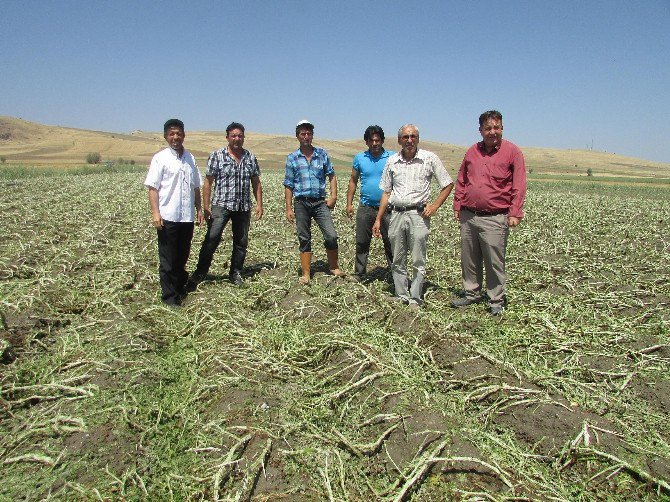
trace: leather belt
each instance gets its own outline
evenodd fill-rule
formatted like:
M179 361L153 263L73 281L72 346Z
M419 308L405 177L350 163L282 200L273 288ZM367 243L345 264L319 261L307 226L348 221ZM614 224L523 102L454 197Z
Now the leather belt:
M509 211L506 209L504 209L492 211L482 211L467 207L463 207L462 209L464 209L476 215L477 216L494 216L507 213Z
M397 212L405 212L413 210L417 210L419 212L423 212L424 208L425 210L425 205L421 204L417 205L399 206L395 205L392 207L392 211Z

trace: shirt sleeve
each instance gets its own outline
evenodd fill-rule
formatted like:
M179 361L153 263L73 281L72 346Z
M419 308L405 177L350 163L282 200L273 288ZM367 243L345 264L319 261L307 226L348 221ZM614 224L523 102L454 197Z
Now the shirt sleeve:
M260 167L258 162L257 159L254 154L250 154L251 156L251 161L253 168L252 166L251 176L260 176Z
M158 160L156 156L154 156L151 161L147 175L144 182L144 186L159 189L162 176L162 169Z
M466 163L467 153L462 162L458 172L454 195L453 203L453 207L454 211L461 211L461 206L462 200L465 193L465 177Z
M194 158L194 169L195 173L194 180L194 188L201 188L203 183L202 180L202 176L197 164Z
M206 176L215 176L219 168L218 155L217 157L216 152L210 153L207 163Z
M525 160L523 154L520 149L517 148L514 156L513 165L513 174L511 194L512 198L509 210L509 216L520 218L523 218L524 214L522 208L525 199L527 186Z
M441 190L453 183L452 178L446 170L443 164L437 155L433 155L431 164L433 173L435 175Z
M353 158L352 168L355 170L360 173L360 158L358 154Z
M292 190L294 189L294 168L292 160L290 155L286 158L285 171L285 176L283 184L286 187Z
M379 187L382 191L390 193L392 190L392 166L387 160L387 162L383 171L380 182Z
M326 151L324 149L323 153L324 157L324 163L323 161L324 168L324 172L326 176L334 175L335 173L333 166L328 155Z

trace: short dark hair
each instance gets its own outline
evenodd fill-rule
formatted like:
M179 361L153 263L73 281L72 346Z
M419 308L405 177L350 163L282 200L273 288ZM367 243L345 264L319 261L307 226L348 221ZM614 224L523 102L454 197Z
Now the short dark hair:
M302 123L304 124L297 125L296 128L296 137L301 129L307 129L312 132L314 131L314 125L310 123Z
M479 125L480 127L484 125L484 123L490 119L498 120L498 121L502 122L502 115L499 111L495 110L490 110L481 114L479 118Z
M183 133L185 131L184 127L184 123L181 120L174 118L166 121L164 125L164 134L166 134L170 128L175 127L176 127L180 128Z
M376 125L371 125L366 128L366 129L364 133L364 139L366 142L372 138L372 136L376 134L380 136L381 140L384 141L385 139L384 132L382 128L380 126Z
M245 132L245 128L244 127L241 123L236 122L232 122L227 126L226 131L226 136L228 136L229 132L232 130L236 129L240 129L243 133Z

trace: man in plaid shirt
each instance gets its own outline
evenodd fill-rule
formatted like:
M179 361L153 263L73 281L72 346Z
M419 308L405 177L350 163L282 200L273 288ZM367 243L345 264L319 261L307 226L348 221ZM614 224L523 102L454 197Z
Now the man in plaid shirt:
M262 189L260 178L260 170L256 157L250 152L243 148L245 127L241 124L233 121L226 129L226 135L228 146L214 151L209 157L203 189L203 202L204 214L208 227L200 252L197 266L193 276L193 283L196 284L204 279L210 268L214 254L221 240L223 231L228 221L232 221L232 235L233 243L230 261L229 277L231 282L238 286L243 284L242 272L248 244L248 235L250 224L251 208L250 185L256 198L255 215L256 221L263 216Z
M311 239L311 224L312 218L318 224L323 236L330 273L336 276L345 276L338 266L338 248L337 235L333 222L331 211L335 206L337 197L337 183L334 169L327 153L324 149L312 146L314 125L307 120L301 120L296 127L296 137L300 144L300 148L286 157L284 186L285 190L286 216L288 221L295 224L299 242L301 269L300 284L308 284L311 277L310 271L312 254ZM330 197L326 200L326 177L329 181Z

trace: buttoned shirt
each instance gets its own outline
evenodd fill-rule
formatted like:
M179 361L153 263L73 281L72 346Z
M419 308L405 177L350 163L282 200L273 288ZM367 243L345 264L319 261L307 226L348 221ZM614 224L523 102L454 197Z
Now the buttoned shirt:
M200 188L202 184L202 179L195 160L191 153L184 149L181 158L176 151L169 147L154 155L150 164L148 172L144 182L144 186L154 188L158 191L159 205L159 211L162 219L173 222L193 222L195 214L194 208L195 202L195 189Z
M288 155L286 160L284 186L292 190L294 197L326 198L326 177L335 174L333 167L326 150L315 146L309 164L306 157L299 149Z
M220 206L231 211L250 211L251 207L250 182L252 176L260 176L260 169L256 158L249 150L244 149L239 163L229 154L227 146L215 151L209 156L206 173L207 176L215 176L215 186L212 198L212 205Z
M526 174L525 161L521 150L514 144L503 139L500 145L491 152L486 154L483 142L479 142L468 149L461 164L458 174L453 205L454 210L459 210L464 207L480 211L496 212L507 211L509 216L523 218L522 208L526 193Z
M389 158L381 178L380 187L383 191L390 193L389 204L400 206L418 205L427 203L430 198L431 189L430 184L434 176L441 190L454 182L447 172L438 156L426 150L418 149L416 155L409 161L404 160L401 152L396 153Z
M353 169L359 173L360 181L360 205L379 207L382 193L383 193L379 186L384 168L388 159L395 152L384 150L378 158L373 157L369 150L356 154L353 160Z

